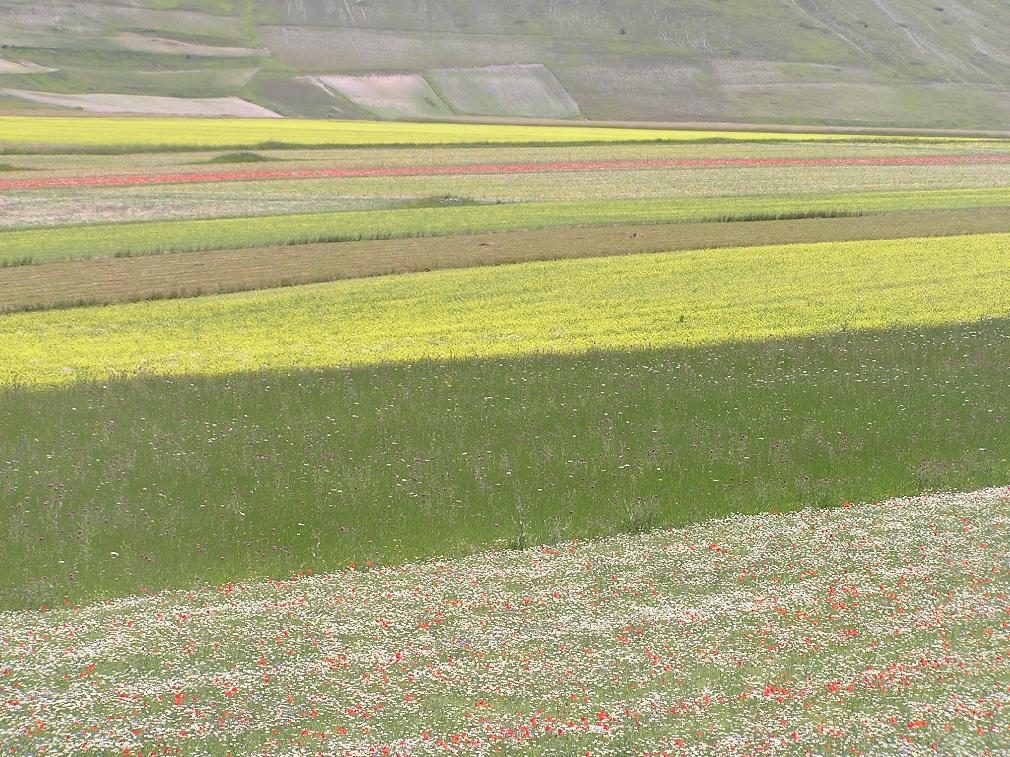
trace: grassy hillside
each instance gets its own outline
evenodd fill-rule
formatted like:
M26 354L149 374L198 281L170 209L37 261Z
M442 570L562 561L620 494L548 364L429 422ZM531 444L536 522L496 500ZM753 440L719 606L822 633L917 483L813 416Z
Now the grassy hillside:
M167 0L92 3L55 0L43 9L29 0L4 0L0 16L0 109L33 108L5 90L112 93L200 97L236 95L289 115L360 117L373 115L373 95L356 101L346 95L370 85L334 90L319 84L315 76L396 73L422 76L433 86L424 109L468 115L551 115L597 119L758 121L1002 128L1010 124L1010 56L1003 41L1010 35L1010 8L994 0L923 3L912 0L851 0L843 4L814 0L686 0L674 4L661 0L536 0L417 3L406 0L336 3L319 0L220 0L208 3ZM538 78L515 87L516 71L535 71Z

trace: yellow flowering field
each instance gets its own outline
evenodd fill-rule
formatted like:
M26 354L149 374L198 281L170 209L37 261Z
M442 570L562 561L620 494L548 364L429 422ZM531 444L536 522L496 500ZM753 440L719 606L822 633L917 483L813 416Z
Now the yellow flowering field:
M273 368L341 366L396 361L463 359L537 353L701 345L851 329L950 323L1010 314L1010 234L744 248L525 264L507 267L443 271L202 298L10 315L0 319L0 386L61 384L120 375L217 374Z
M254 146L270 143L294 146L331 145L496 144L663 141L691 141L711 139L750 141L818 141L889 140L878 135L859 136L836 134L679 130L565 126L419 123L321 120L160 118L126 118L24 117L0 117L0 143L76 146L102 146L119 148L181 146L193 147ZM960 138L929 137L930 142L936 140L965 141ZM915 137L895 137L893 141L910 141Z

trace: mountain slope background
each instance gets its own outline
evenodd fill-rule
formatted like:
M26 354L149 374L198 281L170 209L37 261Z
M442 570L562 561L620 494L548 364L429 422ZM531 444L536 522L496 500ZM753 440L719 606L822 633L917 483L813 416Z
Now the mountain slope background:
M1010 6L1001 0L474 0L120 0L113 2L0 0L0 110L66 112L67 107L93 111L199 112L220 107L225 114L408 119L485 116L648 121L717 121L1003 129L1010 124Z

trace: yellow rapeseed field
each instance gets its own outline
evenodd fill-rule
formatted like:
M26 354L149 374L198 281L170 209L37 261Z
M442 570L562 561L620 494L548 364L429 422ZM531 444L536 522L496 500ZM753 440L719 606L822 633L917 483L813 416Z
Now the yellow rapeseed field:
M443 271L232 295L0 316L0 386L45 385L147 374L215 374L271 368L322 367L397 361L464 359L535 353L699 345L849 329L958 322L1010 314L1010 234L980 236L763 247L526 264L509 267Z
M753 141L783 140L794 141L822 141L887 140L877 135L862 137L850 135L728 131L703 131L565 126L547 126L374 122L367 121L254 119L17 117L0 117L0 143L10 143L127 148L142 147L246 147L272 143L296 145L491 144L616 142L651 141L692 141L706 139ZM915 138L899 137L903 142Z

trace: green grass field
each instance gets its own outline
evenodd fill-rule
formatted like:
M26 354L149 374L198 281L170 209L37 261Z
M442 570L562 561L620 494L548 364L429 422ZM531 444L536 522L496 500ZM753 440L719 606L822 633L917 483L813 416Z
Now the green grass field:
M148 377L47 388L6 388L0 408L0 460L6 559L0 565L1 604L9 608L81 601L151 589L340 569L350 562L394 563L691 523L724 514L835 505L916 491L977 488L1007 479L1010 391L1001 369L1010 359L1010 323L1001 319L975 323L856 331L694 348L635 349L478 360L444 360L305 371L264 370L221 376Z
M6 410L8 491L17 496L10 524L9 584L31 604L92 597L126 586L181 586L193 581L339 567L347 560L389 562L688 522L723 513L867 499L942 485L970 487L996 482L1005 460L999 372L1004 334L1009 313L1005 235L703 251L441 272L182 301L4 316L0 344ZM39 518L50 519L66 536L38 543ZM44 509L23 507L45 488ZM85 505L85 492L100 492L101 504ZM591 491L595 506L584 510L577 501Z

